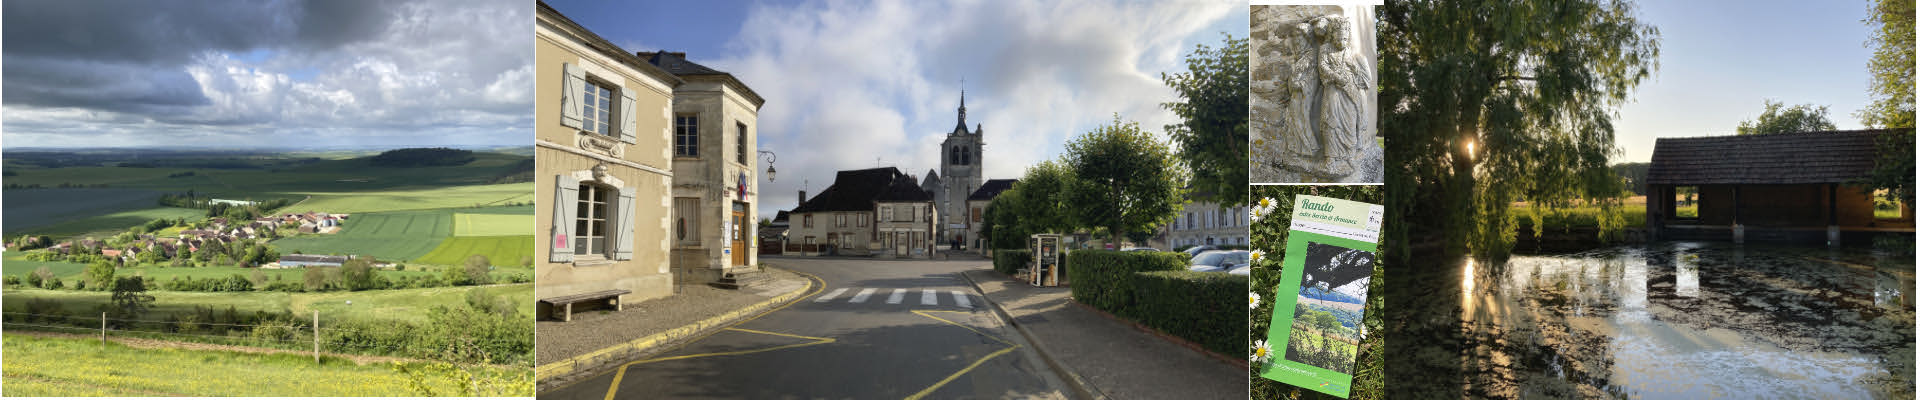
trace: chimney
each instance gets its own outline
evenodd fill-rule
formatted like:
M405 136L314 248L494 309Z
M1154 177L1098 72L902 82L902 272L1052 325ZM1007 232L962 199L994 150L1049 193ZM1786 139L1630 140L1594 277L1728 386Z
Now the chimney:
M798 191L798 196L797 204L804 204L808 199L806 190L803 189Z

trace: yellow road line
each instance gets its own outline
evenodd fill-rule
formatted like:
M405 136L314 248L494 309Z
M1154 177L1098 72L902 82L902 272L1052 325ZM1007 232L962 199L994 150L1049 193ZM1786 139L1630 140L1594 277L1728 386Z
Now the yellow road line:
M609 386L605 399L610 400L614 399L621 381L624 377L624 373L629 367L649 363L688 359L706 357L740 355L817 345L836 342L834 338L827 338L769 332L745 329L725 328L725 330L798 338L813 340L813 342L792 344L758 349L698 354L639 360L622 365L615 373L615 377Z
M979 359L968 366L952 374L930 386L904 399L909 400L917 400L925 397L950 382L980 366L989 360L1013 351L1021 346L996 336L988 334L969 326L928 314L932 312L941 312L971 314L967 311L939 310L912 310L915 314L964 328L982 336L998 341L1009 346Z
M786 304L767 310L751 317L740 320L722 329L718 329L694 338L661 352L663 355L700 341L724 330L742 330L734 327L757 319L764 316L791 306L824 290L825 286L825 281L819 277L799 271L786 270L807 277L811 281L819 283L808 292L795 298ZM623 364L614 371L614 377L608 388L606 399L612 400L617 392L618 386L628 368L634 365L658 361L663 361L667 359L646 359ZM761 350L764 351L821 344L835 341L830 338L819 338L796 335L774 334L784 336L797 337L825 341L821 342L784 346ZM589 377L575 382L584 382L593 378ZM677 357L671 359L681 359L693 357ZM775 333L755 331L757 333ZM708 354L712 355L726 355L724 354ZM561 389L557 387L554 391Z

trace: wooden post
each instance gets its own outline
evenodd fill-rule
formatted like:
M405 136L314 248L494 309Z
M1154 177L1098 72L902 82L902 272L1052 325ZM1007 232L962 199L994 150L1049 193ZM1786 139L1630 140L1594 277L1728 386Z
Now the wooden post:
M314 309L313 314L314 345L314 359L317 365L319 362L320 326L318 320L318 311Z
M101 344L104 348L106 336L106 329L107 325L106 312L101 312Z

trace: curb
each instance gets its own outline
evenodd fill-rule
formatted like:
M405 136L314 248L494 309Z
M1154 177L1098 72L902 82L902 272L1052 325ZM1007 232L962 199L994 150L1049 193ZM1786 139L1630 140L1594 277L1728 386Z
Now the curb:
M1022 325L1018 323L1004 309L1000 303L986 297L984 289L964 271L959 274L978 292L982 293L983 300L990 304L995 314L1009 325L1014 327L1042 358L1076 393L1078 398L1100 400L1104 400L1108 398L1082 377L1068 369L1052 356L1047 347Z
M641 354L712 329L729 324L795 299L812 287L811 279L805 286L752 305L694 323L569 358L535 367L537 383L554 384L551 379L612 362L624 361L634 354ZM797 275L806 276L797 272L780 269Z

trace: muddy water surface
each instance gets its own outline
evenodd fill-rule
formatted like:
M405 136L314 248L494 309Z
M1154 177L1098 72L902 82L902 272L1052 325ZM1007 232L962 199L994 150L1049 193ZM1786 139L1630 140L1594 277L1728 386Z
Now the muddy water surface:
M1388 338L1390 386L1423 398L1914 398L1914 265L1912 255L1884 255L1869 250L1712 243L1669 242L1546 256L1515 256L1499 265L1465 259L1422 267L1400 286L1400 324Z

